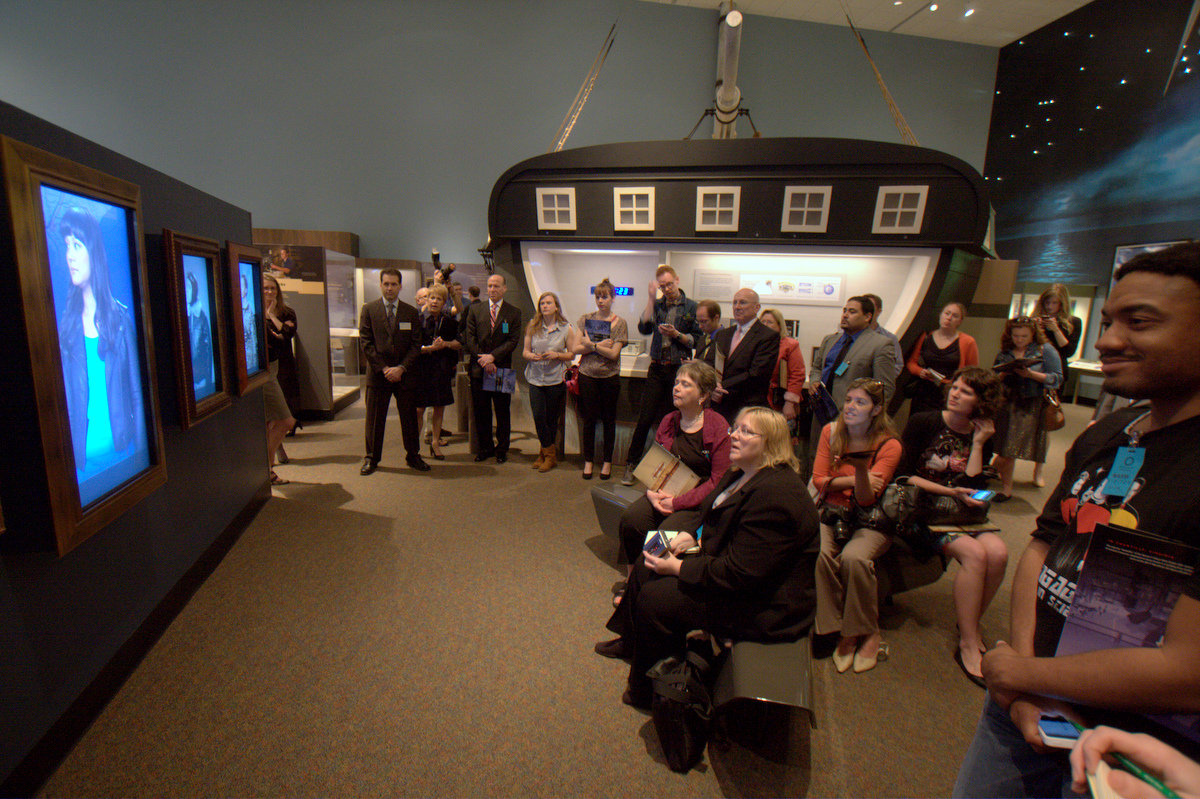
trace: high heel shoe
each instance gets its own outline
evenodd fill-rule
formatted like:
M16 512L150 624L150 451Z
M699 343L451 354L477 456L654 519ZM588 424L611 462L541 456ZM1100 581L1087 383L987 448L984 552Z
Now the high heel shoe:
M853 658L853 669L855 673L862 673L870 670L874 668L878 661L884 661L888 659L889 653L889 648L887 642L881 642L875 655L868 657L864 655L861 651L856 651Z
M832 660L838 673L844 673L851 668L855 661L855 649L845 653L840 651L841 642L839 642L838 648L835 648L832 656Z
M444 454L438 448L436 444L430 443L430 453L431 457L438 461L445 460Z

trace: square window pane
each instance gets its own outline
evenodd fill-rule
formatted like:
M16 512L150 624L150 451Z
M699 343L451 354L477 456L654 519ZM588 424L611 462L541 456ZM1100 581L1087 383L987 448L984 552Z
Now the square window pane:
M909 210L915 210L918 206L920 198L920 195L915 193L905 193L903 196L902 208Z
M914 211L904 211L899 214L898 227L910 228L914 226L916 219L916 215Z
M627 225L633 223L633 212L628 210L621 210L620 212L619 221L621 225Z
M543 210L543 224L551 224L555 223L556 219L556 215L555 211L549 209Z
M619 204L621 209L625 209L632 208L634 199L632 195L624 194L619 196Z
M886 211L881 215L880 226L882 228L892 228L896 227L897 212L893 211Z
M567 194L558 194L554 196L557 202L557 208L569 208L570 204L570 196Z
M732 194L719 194L719 208L732 208L734 203Z
M805 215L803 211L789 211L788 218L788 226L797 226L805 224L804 219Z
M807 218L805 224L809 226L817 226L821 225L822 211L809 211L807 214Z
M649 196L644 194L640 194L638 195L634 195L634 207L641 209L649 209Z
M716 210L704 210L702 213L702 223L706 226L710 226L716 224L717 220Z
M893 210L899 208L900 206L901 195L897 193L890 193L885 194L883 206L884 210Z
M559 210L558 213L558 222L561 224L569 224L571 220L571 214L570 210Z
M718 199L717 195L713 194L705 194L702 198L702 207L706 209L712 208L716 208Z
M731 226L733 221L732 211L720 210L717 215L718 217L718 224L725 226Z
M634 213L636 223L642 225L649 225L649 214L648 210L636 210Z
M815 193L808 196L808 208L824 208L825 195L817 193Z

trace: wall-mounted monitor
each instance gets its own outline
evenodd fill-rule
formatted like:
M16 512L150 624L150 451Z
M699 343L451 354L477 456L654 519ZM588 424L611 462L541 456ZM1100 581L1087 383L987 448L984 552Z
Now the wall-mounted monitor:
M0 138L5 189L16 248L15 252L45 468L54 534L59 552L63 554L115 519L166 481L166 472L154 366L152 332L146 296L147 284L138 186L11 139Z
M262 288L264 272L264 257L259 248L227 242L227 272L230 288L231 318L234 335L233 357L238 396L268 381L270 377L265 334Z
M227 354L224 309L224 283L219 244L215 241L164 229L163 240L173 326L173 350L181 426L184 430L228 406L232 398Z

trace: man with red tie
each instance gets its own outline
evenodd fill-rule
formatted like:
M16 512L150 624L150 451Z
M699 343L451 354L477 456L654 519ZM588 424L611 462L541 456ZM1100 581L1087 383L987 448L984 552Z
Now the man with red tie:
M485 374L495 376L498 369L511 369L512 355L521 337L521 315L519 309L503 300L507 289L505 278L498 273L488 277L486 288L489 301L472 304L467 311L466 327L462 337L464 347L470 355L469 369L474 419L478 448L474 461L481 462L494 456L498 464L506 462L510 441L511 420L510 413L511 394L495 391L484 391L483 384ZM495 442L492 435L492 416L493 408L495 413Z

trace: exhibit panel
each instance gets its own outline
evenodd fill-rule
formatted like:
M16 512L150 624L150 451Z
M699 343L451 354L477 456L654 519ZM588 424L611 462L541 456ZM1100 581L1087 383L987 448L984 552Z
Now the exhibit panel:
M43 475L29 473L25 479L46 481L49 500L44 512L51 523L59 554L65 554L160 486L166 479L148 303L144 302L147 280L141 233L140 192L138 186L6 137L0 139L9 222L14 238L16 261L42 448Z
M263 257L257 248L230 242L226 243L226 263L229 285L239 287L236 296L231 292L229 299L233 310L231 317L234 344L231 349L238 396L267 382L269 373L261 288L264 269Z

